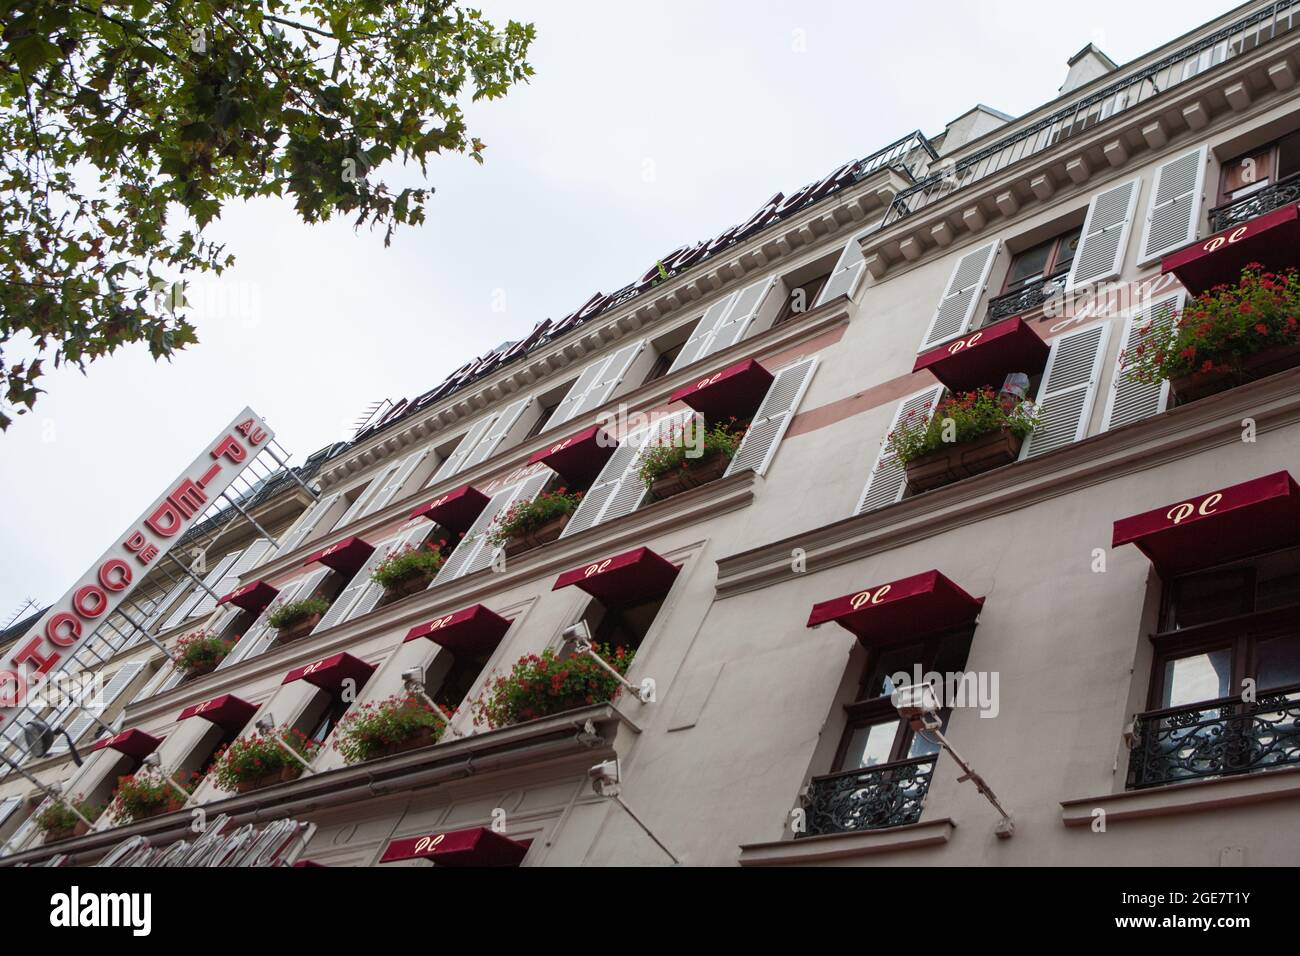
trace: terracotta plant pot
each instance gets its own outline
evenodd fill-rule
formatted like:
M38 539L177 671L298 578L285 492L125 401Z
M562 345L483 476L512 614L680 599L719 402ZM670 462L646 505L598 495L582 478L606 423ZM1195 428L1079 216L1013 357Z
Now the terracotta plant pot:
M388 745L377 751L371 759L377 759L424 748L435 744L435 728L429 727L420 727L413 736L405 740Z
M182 682L189 681L213 672L221 662L221 660L211 660L197 665L185 671Z
M301 767L284 767L261 776L240 781L235 785L235 793L243 794L280 783L291 781L301 775Z
M571 514L561 514L540 525L511 537L504 546L505 556L510 557L558 539L570 519Z
M905 470L907 483L913 494L939 487L1014 462L1018 457L1023 441L1009 430L1000 429L964 442L954 443L906 463Z
M179 797L175 802L171 801L140 810L132 815L132 822L139 822L148 819L164 815L173 811L180 809Z
M1300 366L1300 344L1278 346L1245 357L1242 361L1240 368L1224 372L1199 372L1171 379L1170 389L1174 405L1185 404L1276 373Z
M436 572L429 574L417 574L399 581L385 589L383 603L387 604L410 596L427 589L432 580L436 576Z
M314 614L278 630L278 644L286 644L298 640L308 635L322 619L323 614Z
M72 827L49 830L44 833L44 843L50 843L84 835L90 832L90 827L86 824L78 820Z
M676 468L656 478L650 487L650 495L656 500L662 500L711 482L723 476L732 458L719 452L704 459L686 459L687 468Z

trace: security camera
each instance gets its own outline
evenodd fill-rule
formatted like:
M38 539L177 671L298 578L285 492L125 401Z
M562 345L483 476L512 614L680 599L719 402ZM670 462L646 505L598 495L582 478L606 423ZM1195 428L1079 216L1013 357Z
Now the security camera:
M260 716L255 722L255 727L259 732L268 733L273 731L275 727L274 717L270 713Z
M573 643L579 647L590 646L592 642L591 634L586 621L581 620L565 628L561 635L566 643Z
M937 714L940 709L940 704L933 685L927 682L921 682L895 688L891 696L891 701L901 716L910 719L919 718L923 720L928 717Z
M592 767L588 770L588 775L592 782L593 789L599 796L613 796L618 794L620 780L617 760L608 760Z
M412 667L402 672L401 677L404 683L423 683L423 672L421 668L417 667Z
M142 763L146 766L153 768L158 768L161 764L161 759L159 754L156 751L149 754L142 759Z

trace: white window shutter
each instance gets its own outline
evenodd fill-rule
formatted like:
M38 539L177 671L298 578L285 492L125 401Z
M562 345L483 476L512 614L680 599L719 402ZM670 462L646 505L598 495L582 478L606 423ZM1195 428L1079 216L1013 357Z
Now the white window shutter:
M1067 289L1093 282L1103 281L1118 275L1122 267L1130 227L1139 191L1140 179L1136 179L1107 189L1093 196L1087 211L1078 252L1073 261L1067 281Z
M114 675L105 683L102 694L102 705L95 710L101 717L126 690L144 667L144 662L129 662L122 665ZM78 715L66 728L74 743L80 739L94 722L93 718L83 710L78 710ZM58 733L50 750L50 754L68 752L67 738Z
M398 497L411 481L416 472L429 458L433 452L432 447L426 447L405 457L380 489L356 517L360 519L381 510Z
M274 554L289 554L307 539L341 499L341 493L333 493L317 501L304 512L295 523L282 537Z
M579 401L572 406L571 418L582 416L600 407L608 402L627 374L633 363L646 346L643 340L620 348L606 360L598 378Z
M1097 390L1109 332L1109 323L1100 323L1084 329L1060 336L1053 341L1037 399L1043 424L1040 429L1029 436L1022 450L1022 457L1031 457L1064 447L1083 438L1086 433Z
M1133 314L1126 323L1121 351L1114 368L1108 399L1101 427L1102 432L1162 413L1167 407L1169 391L1168 380L1150 384L1131 380L1123 366L1125 355L1134 355L1138 346L1147 342L1159 331L1169 327L1183 307L1185 293L1179 292L1154 302L1149 308ZM1143 336L1142 330L1149 325L1151 330Z
M490 413L474 423L467 431L453 452L444 460L431 481L430 485L451 477L462 469L466 460L480 440L492 425L497 417Z
M166 631L178 626L189 618L203 599L208 596L208 592L196 585L191 593L164 622L162 630ZM223 556L202 578L203 586L221 596L221 592L216 592L216 587L229 568L239 558L239 551Z
M5 798L0 802L0 828L4 825L11 815L15 812L22 802L22 798L14 796Z
M840 296L854 297L862 281L865 271L865 261L862 255L859 239L879 229L879 223L875 223L851 236L845 246L830 276L811 307L815 308Z
M718 325L701 358L732 346L743 339L763 312L778 281L774 274L741 289L727 314Z
M383 552L380 561L389 554L397 552L408 546L420 546L432 531L432 524L424 519L417 519L409 525L403 528ZM367 583L339 623L343 623L363 616L373 610L383 596L385 589L382 585L370 580L367 573ZM371 567L371 572L380 562ZM380 549L376 549L376 553L380 553Z
M600 380L608 363L608 359L600 359L585 367L564 397L556 407L543 429L547 430L560 425L572 418L576 409L590 391Z
M920 347L921 351L962 334L969 328L986 285L999 248L999 242L993 242L967 252L959 258Z
M693 363L706 355L715 332L728 313L731 306L739 293L733 293L710 307L694 328L669 370L672 373Z
M532 405L534 400L532 396L527 396L510 404L498 414L463 463L461 470L477 465L491 457L519 421L524 412Z
M1199 225L1205 174L1208 163L1208 145L1203 146L1167 162L1157 168L1145 220L1139 264L1145 264L1189 243L1196 238Z
M286 583L279 591L275 598L255 619L235 645L230 654L218 664L218 671L261 652L274 636L274 630L269 627L268 619L272 609L279 605L290 603L311 593L331 570L326 568L311 573L300 579ZM161 693L171 685L164 685L155 693Z
M165 596L155 607L143 624L144 629L151 632L155 626L169 608L187 591L194 586L188 576L183 576L174 583Z
M517 483L495 493L446 561L433 582L433 586L474 573L491 565L498 549L487 540L496 518L517 501L529 500L541 492L553 475L547 468Z
M884 448L889 436L902 421L921 415L927 422L945 389L940 384L903 399L897 406L876 460L854 513L859 514L893 504L902 498L906 484L905 469L894 454Z
M397 543L400 538L390 538L377 546L362 566L335 599L320 621L312 631L313 636L347 620L351 615L351 611L365 593L373 584L370 577L376 567L382 562ZM424 522L427 529L429 522Z
M251 543L246 549L232 556L234 560L212 588L217 597L205 594L191 613L191 617L209 614L216 609L217 599L233 591L238 585L240 578L258 564L270 547L270 543L262 538Z
M760 475L765 473L809 385L818 363L817 358L811 357L799 361L780 370L775 374L773 382L756 412L753 420L725 473L729 476L751 468Z
M367 484L338 521L335 527L343 527L360 518L365 514L372 501L382 492L388 482L400 466L400 462L392 462L379 471Z
M565 537L587 529L599 523L604 511L621 485L625 476L638 461L640 450L651 433L650 429L642 429L623 438L608 460L571 517L560 537Z

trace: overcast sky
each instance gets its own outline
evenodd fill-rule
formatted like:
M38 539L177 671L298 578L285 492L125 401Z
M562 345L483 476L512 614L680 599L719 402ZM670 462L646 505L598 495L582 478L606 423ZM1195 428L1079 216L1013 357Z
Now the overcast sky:
M752 213L773 191L791 191L918 128L932 136L977 101L1017 116L1053 98L1065 76L1067 59L1090 41L1122 64L1232 8L1223 0L1149 4L1118 0L1053 5L1037 0L912 4L818 0L665 0L651 5L607 0L484 0L476 5L492 20L533 20L538 36L530 58L537 75L504 99L470 107L469 129L488 144L485 166L457 156L431 161L427 181L437 188L424 227L399 232L391 247L342 223L304 226L285 203L269 200L230 209L212 230L239 259L217 283L191 292L201 343L168 364L154 364L139 347L98 362L85 376L67 370L46 375L38 407L0 436L0 624L27 597L54 602L245 403L266 418L295 459L351 434L350 425L372 401L424 392L470 358L582 304L593 292L618 289L680 244L710 237Z

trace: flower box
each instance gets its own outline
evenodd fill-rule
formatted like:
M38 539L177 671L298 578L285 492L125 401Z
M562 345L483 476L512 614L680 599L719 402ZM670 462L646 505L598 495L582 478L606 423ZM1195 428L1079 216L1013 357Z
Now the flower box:
M301 775L302 770L301 766L283 766L260 776L247 778L239 781L235 784L235 793L243 794L277 784L293 780Z
M383 603L387 604L397 601L426 590L436 575L436 572L415 574L386 587L384 592Z
M687 464L685 468L677 468L662 475L655 479L650 488L650 495L656 500L663 500L721 478L732 460L732 456L722 453L716 453L701 459L683 459Z
M435 727L419 727L413 735L404 740L393 743L385 747L375 755L376 759L416 750L434 745L438 741L439 733Z
M209 660L195 665L189 668L184 670L182 682L186 682L211 673L216 669L221 662L218 660Z
M73 826L69 827L46 830L44 836L44 843L51 843L79 836L85 835L90 832L90 827L85 823L81 821L77 821Z
M1300 344L1284 344L1243 357L1237 367L1221 371L1198 372L1170 379L1170 390L1174 404L1185 404L1249 382L1300 366Z
M905 465L906 480L910 490L915 493L933 489L1013 462L1018 458L1023 440L1008 429L999 429L965 441L952 444L912 460Z
M298 620L278 630L278 643L282 645L298 640L308 635L321 621L323 614L317 613Z
M511 557L558 539L569 521L571 514L561 514L535 527L511 536L504 545L505 555Z

